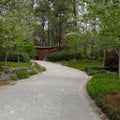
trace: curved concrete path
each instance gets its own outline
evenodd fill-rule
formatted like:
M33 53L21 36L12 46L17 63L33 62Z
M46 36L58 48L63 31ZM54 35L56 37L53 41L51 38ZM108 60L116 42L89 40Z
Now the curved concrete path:
M62 66L62 65L46 62L37 62L40 64L46 67L47 71L34 76L24 81L22 81L15 85L7 87L7 88L0 90L0 120L100 120L100 119L96 117L90 112L89 107L86 103L82 90L82 86L83 82L84 81L88 79L88 76L84 73L78 70Z

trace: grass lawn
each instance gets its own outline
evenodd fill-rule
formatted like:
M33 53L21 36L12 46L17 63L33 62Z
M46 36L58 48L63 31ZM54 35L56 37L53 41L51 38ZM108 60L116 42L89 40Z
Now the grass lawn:
M31 67L31 65L29 63L19 62L20 63L16 62L7 62L7 66L10 67Z
M105 73L103 74L98 74L92 77L92 78L88 83L87 85L88 91L93 99L96 101L97 105L101 107L104 112L106 113L110 120L120 120L120 79L118 79L117 75L114 73Z
M87 88L90 95L96 102L97 104L109 118L111 120L120 120L120 79L118 79L118 77L116 73L109 72L104 70L103 72L95 72L95 70L91 70L90 73L95 73L92 75L94 75L91 79L87 84ZM102 67L102 63L98 62L90 62L78 61L74 62L76 63L72 62L62 62L62 64L68 66L82 70L85 70L85 68L90 66L95 67Z
M82 70L85 70L86 67L92 67L90 66L95 67L103 67L102 63L100 62L86 61L75 61L77 62L69 61L63 61L62 64L66 66L68 66Z

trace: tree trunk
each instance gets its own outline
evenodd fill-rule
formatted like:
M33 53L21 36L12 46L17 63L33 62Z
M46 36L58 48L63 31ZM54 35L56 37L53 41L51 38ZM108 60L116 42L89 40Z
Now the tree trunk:
M77 44L74 48L74 61L76 61L77 51L77 47L78 49Z
M47 32L48 36L48 47L50 44L50 27L49 29L50 25L49 27L50 24L48 19L48 34Z
M20 61L20 54L18 50L18 64Z
M44 41L45 43L44 37L45 39L45 33L44 29L45 25L45 19L43 17L42 22L42 40L41 45L44 46Z
M106 48L104 48L103 53L103 66L105 66L105 62L106 54Z
M91 58L93 62L95 59L95 51L94 46L95 45L91 46Z
M7 62L9 51L7 51L5 56L4 65L4 72L8 71L7 70Z
M86 44L83 44L84 55L86 56L87 54L87 48Z
M118 76L120 79L120 49L119 47L118 56L118 64L119 62L118 67Z
M48 44L47 42L48 46L51 45L50 42L50 18L49 20L50 16L50 7L48 9L48 33L47 31L48 36L47 34L48 40ZM49 0L48 1L48 6L50 6L49 2Z
M74 13L73 11L75 18L77 16L76 5L76 0L73 0L73 9ZM75 25L74 23L75 27L77 26L77 22L75 20Z

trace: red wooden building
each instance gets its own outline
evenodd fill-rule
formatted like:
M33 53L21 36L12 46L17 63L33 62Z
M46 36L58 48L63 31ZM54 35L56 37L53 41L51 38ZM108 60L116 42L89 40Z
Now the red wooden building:
M43 60L44 55L47 55L55 51L57 48L56 46L52 46L44 47L36 46L37 53L38 57L38 60Z

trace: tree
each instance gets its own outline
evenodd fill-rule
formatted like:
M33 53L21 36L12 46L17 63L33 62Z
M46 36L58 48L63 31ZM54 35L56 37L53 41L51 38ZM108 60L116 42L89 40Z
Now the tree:
M99 38L100 40L102 39L103 45L104 47L108 47L108 43L110 45L111 49L116 49L118 46L119 41L120 37L120 20L119 22L120 16L119 1L117 0L107 1L109 0L103 1L105 0L101 1L98 1L94 0L93 2L91 1L88 2L88 17L89 15L91 19L94 19L96 17L99 22L98 30L99 34ZM120 64L119 65L119 78L120 76ZM118 52L119 60L120 60L120 54L119 54L120 52ZM98 43L99 44L101 41ZM94 1L94 5L93 3ZM102 34L102 38L101 37ZM120 61L118 62L120 63Z
M36 33L37 37L34 36L34 40L36 44L41 46L50 45L55 45L59 47L61 46L62 42L62 38L71 28L74 29L75 27L74 28L76 21L72 19L74 18L75 20L77 15L77 8L76 10L77 4L77 0L72 1L68 0L64 1L65 0L47 0L41 1L43 0L38 0L36 4L37 4L37 6L34 10L34 13L35 15L38 19L38 25L35 26L38 26L34 35L35 35ZM72 18L71 17L72 15Z
M65 45L74 51L74 61L76 59L76 55L78 52L80 45L82 41L80 39L81 35L80 37L81 34L80 33L73 32L66 34L64 37L64 41Z
M1 26L0 29L1 33L0 38L0 44L2 56L2 60L6 61L4 63L4 69L6 72L7 64L7 60L9 53L11 53L13 51L18 50L18 45L24 49L24 52L28 50L26 43L29 44L29 48L31 46L32 49L33 45L30 41L31 35L33 30L34 18L32 17L31 16L30 8L31 2L30 0L28 1L24 0L20 1L13 1L10 0L6 1L2 1L0 5L1 9L1 13L0 26ZM23 44L24 44L24 47L20 46ZM21 52L20 50L19 52ZM18 44L19 43L21 44Z

